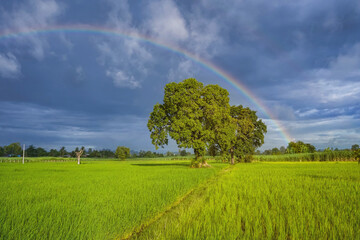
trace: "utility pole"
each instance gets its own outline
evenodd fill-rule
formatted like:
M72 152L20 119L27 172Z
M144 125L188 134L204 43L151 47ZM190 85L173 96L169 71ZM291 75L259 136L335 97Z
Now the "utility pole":
M23 156L22 163L24 164L25 150L25 144L23 144Z

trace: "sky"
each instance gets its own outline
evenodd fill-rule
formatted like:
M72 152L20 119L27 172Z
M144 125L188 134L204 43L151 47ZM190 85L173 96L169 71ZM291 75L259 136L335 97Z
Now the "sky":
M154 150L146 124L154 105L162 102L164 86L170 82L179 82L187 78L195 78L205 84L217 84L229 91L231 104L251 107L266 124L268 129L262 149L284 146L291 140L309 142L319 149L328 147L347 148L360 142L360 2L356 0L306 0L298 1L276 0L230 0L226 1L210 0L188 1L158 0L147 1L89 0L13 0L0 2L0 146L7 145L13 142L43 147L47 149L65 147L70 150L78 146L114 149L118 146L126 146L133 150ZM177 151L177 145L172 141L163 151ZM250 98L234 85L243 86L250 92ZM116 34L83 30L91 29L109 30ZM214 67L221 70L222 76L213 72ZM223 75L232 76L233 84Z

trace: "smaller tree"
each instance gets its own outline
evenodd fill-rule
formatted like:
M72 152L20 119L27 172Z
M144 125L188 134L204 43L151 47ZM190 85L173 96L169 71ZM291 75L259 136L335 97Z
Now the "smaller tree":
M60 156L63 157L67 154L67 152L64 146L62 147L61 148L59 151Z
M356 149L354 152L354 156L355 160L357 160L360 165L360 149Z
M353 146L352 144L351 150L354 151L358 150L359 149L359 145L358 144L354 144Z
M26 153L28 157L37 157L38 155L37 156L37 151L35 147L32 145L31 145L26 149Z
M122 146L118 146L115 152L116 159L117 158L118 158L122 160L125 160L127 156L128 158L130 155L130 149L126 147Z
M280 149L281 154L285 154L286 152L286 148L283 146L281 146Z
M82 163L80 161L80 160L82 153L83 155L84 149L82 149L79 151L78 148L76 148L78 151L75 151L76 156L78 160L78 164Z
M179 150L180 157L181 156L187 156L187 153L185 149L181 150Z
M43 148L39 147L36 149L37 155L39 157L43 157L48 155L47 151Z
M21 155L22 151L22 149L20 143L16 142L18 143L13 143L9 145L4 147L5 149L5 153L8 155L16 156L17 155Z
M355 160L357 160L360 165L360 149L358 144L353 144L355 145L352 145L351 149L353 152L353 153Z
M5 155L5 153L4 148L0 146L0 157Z
M50 149L49 154L49 156L56 157L60 156L59 155L59 151L58 151L55 149Z
M277 148L276 147L271 150L272 151L272 155L280 155L281 153L281 151Z

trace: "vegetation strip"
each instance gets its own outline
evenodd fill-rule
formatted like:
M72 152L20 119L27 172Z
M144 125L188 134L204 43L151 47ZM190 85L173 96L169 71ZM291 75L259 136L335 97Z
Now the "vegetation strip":
M0 213L0 236L6 239L41 239L45 236L49 239L115 239L130 231L163 210L181 196L211 177L228 165L211 161L213 167L208 169L189 169L189 161L152 160L140 161L84 161L84 164L77 165L74 158L74 162L24 164L2 163L0 169L0 200L1 204Z
M237 164L230 172L204 188L194 192L174 209L146 229L134 239L286 239L358 239L360 235L360 183L360 169L355 162L322 163L318 162L314 163L274 163Z
M154 217L142 224L138 227L133 230L133 231L122 236L120 239L124 240L128 240L134 237L136 237L140 235L145 229L157 221L166 214L177 207L179 205L196 191L201 189L206 188L209 183L213 182L221 177L225 174L230 172L231 169L233 169L233 166L227 166L219 172L214 176L207 180L201 183L197 186L190 190L184 195L167 207L164 211L159 213Z

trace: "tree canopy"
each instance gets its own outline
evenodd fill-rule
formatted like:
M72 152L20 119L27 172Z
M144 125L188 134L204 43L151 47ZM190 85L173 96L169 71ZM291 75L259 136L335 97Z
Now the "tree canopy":
M116 159L117 158L121 159L119 160L124 160L128 157L130 156L130 149L126 147L122 146L118 146L115 152Z
M296 153L314 153L316 150L316 148L312 145L308 143L305 143L301 141L296 141L298 142L289 142L287 149L287 153L293 154Z
M255 112L241 106L230 107L228 91L217 85L209 85L205 86L200 82L195 79L191 78L178 83L170 83L165 86L165 90L163 104L156 103L148 121L148 128L151 132L150 136L156 149L168 144L168 136L175 140L179 148L193 148L195 154L195 158L192 162L193 167L207 166L207 164L203 157L207 148L212 152L219 150L224 156L232 150L234 156L240 157L246 154L252 154L256 147L263 145L264 134L266 131L266 127L261 120L258 120Z

